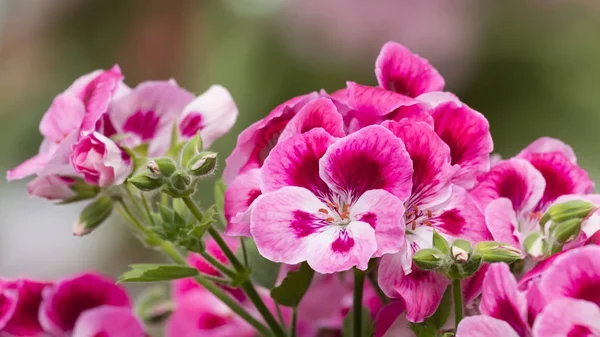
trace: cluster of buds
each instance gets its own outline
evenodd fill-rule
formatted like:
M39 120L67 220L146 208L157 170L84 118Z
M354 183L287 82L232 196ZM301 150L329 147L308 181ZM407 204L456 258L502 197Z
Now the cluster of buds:
M215 221L216 212L213 206L202 214L202 221L187 220L188 217L173 209L160 205L158 213L152 213L156 226L152 227L153 232L157 234L162 239L171 242L189 251L202 254L205 250L205 246L203 241L203 237L207 230Z
M463 279L472 276L480 267L483 262L489 263L498 262L512 263L517 260L521 259L521 251L509 245L503 243L492 241L483 241L478 243L473 247L469 241L458 239L453 241L451 246L445 238L435 231L433 237L433 248L422 249L415 253L413 257L413 262L420 268L426 270L434 270L444 274L451 279Z
M529 234L524 241L524 246L528 255L534 258L543 258L555 253L561 251L564 245L576 239L581 231L582 224L586 220L598 209L598 206L590 202L583 200L572 200L552 205L542 217L540 221L541 232L536 231Z
M150 191L159 190L175 198L178 198L191 195L195 192L195 183L198 179L211 174L215 170L217 162L217 154L213 152L204 151L201 136L198 134L183 144L179 158L180 166L172 158L167 156L153 159L148 162L145 169L129 178L128 181L142 191Z

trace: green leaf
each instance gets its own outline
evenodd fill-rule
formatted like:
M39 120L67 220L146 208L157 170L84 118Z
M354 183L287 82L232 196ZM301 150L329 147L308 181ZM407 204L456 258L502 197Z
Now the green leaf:
M450 250L449 245L445 238L441 236L438 232L434 230L433 235L433 246L445 254L449 254Z
M118 279L118 283L133 282L148 282L167 281L189 277L195 276L199 273L197 269L191 267L178 265L141 264L130 265L131 270L121 275Z
M281 285L275 288L271 292L271 296L275 301L284 306L291 307L297 307L310 285L315 271L311 269L305 261L300 267L299 271L290 271L282 282Z
M446 290L440 303L434 315L426 319L425 322L433 326L438 329L441 329L446 322L451 312L452 306L452 290L450 285Z
M366 337L371 337L374 333L374 327L369 310L363 306L362 311L362 332L361 336ZM342 337L354 337L354 325L353 312L351 309L347 314L343 322L342 331ZM322 299L325 301L326 299Z
M256 284L268 289L272 289L277 281L281 265L266 259L260 255L256 246L252 239L244 239L245 241L249 267L251 271L250 278ZM240 249L239 254L241 258L242 253Z
M224 194L226 189L226 185L221 177L215 184L214 191L214 196L216 207L219 217L222 228L226 226L227 222L224 215Z

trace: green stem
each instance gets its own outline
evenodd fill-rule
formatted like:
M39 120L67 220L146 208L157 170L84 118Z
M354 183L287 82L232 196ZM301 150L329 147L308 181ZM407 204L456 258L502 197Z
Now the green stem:
M365 277L365 272L355 268L354 271L354 286L353 309L354 332L353 337L362 337L362 309L363 293Z
M152 226L156 226L149 203L147 199L142 191L140 191L140 197L145 210L150 222L150 223Z
M389 303L389 299L382 290L379 286L375 276L375 273L371 272L372 273L368 273L368 279L370 283L375 290L377 295L382 303L384 305Z
M285 323L281 309L281 305L280 307L279 303L275 303L276 310L280 323L284 328L285 330Z
M264 303L257 292L254 286L250 281L247 280L241 284L241 287L260 313L273 332L278 337L285 337L286 335L284 331L271 312ZM238 273L245 273L246 271L244 267L224 240L218 231L213 226L209 227L208 232L223 252ZM192 214L198 221L202 221L202 213L200 209L191 197L187 196L188 197L182 197L182 199Z
M293 308L292 318L291 333L291 337L296 337L297 329L297 308Z
M231 279L235 279L237 276L236 272L228 268L218 260L211 255L205 252L199 254L210 264L222 273L231 278Z
M461 283L459 279L454 279L452 283L453 291L454 306L455 318L455 325L457 328L459 324L463 317L463 303L462 294Z
M126 219L128 221L139 231L141 232L147 237L154 234L151 231L143 225L133 214L127 205L125 201L121 200L119 202L120 204L122 209L122 213Z
M239 242L240 240L240 245L242 250L244 265L247 269L249 266L247 250L244 238L242 237L240 237Z

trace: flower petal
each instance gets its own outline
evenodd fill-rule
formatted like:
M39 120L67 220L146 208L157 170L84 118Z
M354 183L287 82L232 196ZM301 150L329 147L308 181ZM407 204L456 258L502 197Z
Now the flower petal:
M140 320L134 316L130 308L105 305L83 312L77 321L73 330L72 337L96 337L100 336L113 337L145 337L146 333Z
M412 179L412 192L410 197L406 204L409 209L416 206L421 209L425 209L445 202L450 196L452 189L450 183L455 170L450 163L450 149L439 137L430 126L424 123L417 123L407 120L399 122L389 121L382 124L385 127L389 129L404 142L407 151L413 163L414 173Z
M482 298L480 309L483 314L499 319L506 322L521 336L527 336L529 328L527 324L527 304L525 295L519 292L517 288L517 283L508 266L503 263L493 263L489 268L487 272L483 283Z
M422 119L432 125L432 120L427 114L428 110L427 105L410 97L405 96L382 88L362 85L352 82L347 82L347 87L348 107L358 112L356 116L358 118L370 116L373 117L385 117L385 119L390 119L399 120L404 117L421 116L417 119ZM401 115L403 117L393 118L397 115Z
M360 221L353 221L345 227L337 226L329 226L324 230L312 237L307 247L307 263L317 272L326 274L339 272L348 270L354 267L363 270L367 270L369 261L373 256L377 249L377 245L373 228L368 223Z
M325 215L319 212L320 209L327 209L326 205L307 189L293 186L289 186L260 196L256 201L251 216L251 233L256 242L259 252L266 258L272 261L293 264L304 262L307 258L307 248L311 240L319 233L325 230L328 224L324 219Z
M6 179L9 181L18 180L27 177L43 170L47 163L49 158L46 153L41 153L29 159L28 159L11 170L7 170Z
M384 254L396 253L402 249L405 239L403 215L404 211L404 207L402 203L398 198L386 191L382 190L371 190L364 193L351 208L350 218L368 223L375 231L375 236L377 244L377 251L373 256L378 257Z
M485 210L485 222L494 239L494 240L508 244L520 250L523 236L519 231L519 223L515 212L509 199L505 198L499 198L488 205Z
M408 328L408 323L406 320L406 324L397 324L396 321L400 320L400 316L405 310L405 303L401 300L393 301L381 309L376 318L375 331L375 337L394 336L410 336L406 334L413 331Z
M576 164L577 160L573 149L568 145L561 141L561 140L549 137L541 137L529 145L518 154L517 157L522 158L526 158L532 154L537 153L544 153L559 152L563 154L568 160L574 164Z
M87 133L95 131L97 123L108 110L111 100L118 89L124 77L118 65L114 65L111 69L102 72L85 85L79 93L80 98L85 105L85 114L81 123L81 133Z
M486 274L490 264L482 264L477 272L470 277L465 279L461 281L461 286L463 294L464 301L465 305L470 303L480 296L483 288L483 282Z
M546 337L579 337L596 336L600 335L600 308L592 303L583 300L565 299L561 299L553 302L549 304L535 322L533 330L535 336Z
M342 137L345 135L342 115L338 112L333 102L327 98L319 98L304 105L294 117L290 121L284 129L279 138L279 143L295 135L305 133L315 128L322 128L328 133L334 137Z
M457 330L456 337L489 337L493 336L512 337L521 337L506 322L487 316L471 316L463 319L460 323Z
M340 195L345 196L347 200L357 200L364 192L374 189L384 189L404 201L409 197L411 188L412 163L402 141L387 129L381 126L369 126L341 139L329 147L319 163L320 175L330 188Z
M428 61L411 52L405 47L400 44L393 42L387 42L382 48L380 53L376 60L375 71L379 84L383 88L411 97L415 97L426 92L443 90L444 85L444 80L434 67L430 65Z
M443 141L447 143L451 151L451 164L458 165L459 169L454 178L454 182L466 188L472 187L475 183L478 176L488 171L490 167L490 154L493 149L493 143L489 129L489 124L486 118L480 113L470 108L464 104L458 105L453 102L447 102L439 105L431 112L434 120L435 130Z
M3 285L0 284L0 334L6 333L12 336L38 336L44 332L38 320L38 313L42 297L42 291L49 285L48 283L24 279L20 279L12 282L7 282Z
M225 192L224 198L224 209L225 217L228 223L227 230L227 235L235 235L250 236L250 214L244 215L244 213L249 212L250 207L255 200L262 194L260 187L260 183L261 169L252 169L242 174L230 183Z
M66 93L64 93L55 97L50 107L43 117L40 123L40 133L47 139L53 142L57 143L61 141L69 134L74 131L79 133L82 122L86 113L86 108L84 104L79 98L74 95Z
M520 159L511 159L498 162L488 173L481 177L479 183L471 192L472 196L478 201L481 206L485 208L490 202L499 198L508 198L512 203L512 208L519 214L532 211L539 201L542 196L546 184L541 173L527 161Z
M334 143L335 139L321 128L317 128L303 134L297 135L282 142L275 147L265 161L261 173L261 190L265 193L277 190L286 186L297 186L306 188L316 195L322 197L330 194L330 190L326 183L319 177L319 164L320 160L326 152L329 146Z

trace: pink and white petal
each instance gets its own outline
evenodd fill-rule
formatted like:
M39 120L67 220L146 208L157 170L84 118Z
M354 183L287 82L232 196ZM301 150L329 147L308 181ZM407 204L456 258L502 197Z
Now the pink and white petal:
M470 316L472 317L467 317L462 320L457 328L456 337L489 337L493 336L512 337L522 337L512 329L510 325L504 321L486 316Z
M44 153L41 153L29 159L28 159L16 167L12 169L7 171L6 178L8 181L19 180L42 171L46 165L49 158L48 154Z
M540 211L544 210L555 200L561 195L570 194L587 194L593 191L594 184L584 169L573 163L561 152L548 152L546 153L528 153L522 157L526 159L540 172L546 181L546 187L536 209Z
M522 158L526 158L530 155L536 153L544 153L559 152L569 159L568 160L574 164L576 164L577 160L574 151L570 146L558 139L553 138L549 137L541 137L530 144L517 155L517 157Z
M486 274L490 264L482 264L477 272L470 277L461 281L461 286L463 294L464 301L465 305L471 303L481 295L483 287L483 282Z
M361 270L367 270L369 261L377 250L377 243L375 237L375 231L368 223L360 221L352 221L346 227L338 226L330 226L313 237L312 236L307 247L307 261L311 268L320 273L329 274L348 270L355 267Z
M381 309L376 318L375 331L375 337L396 336L411 336L412 331L409 327L408 321L402 319L405 317L400 317L405 311L405 304L401 299L396 301L393 301Z
M73 146L76 144L79 137L79 130L74 130L63 140L52 154L44 168L37 173L40 175L50 175L73 176L82 176L74 170L71 159L73 152Z
M459 106L463 104L458 98L457 96L449 92L433 91L434 92L429 92L419 95L416 99L427 104L432 108L436 108L438 105L449 102L453 102L454 104Z
M374 116L383 117L394 112L402 107L413 106L420 107L420 110L428 111L426 105L412 98L381 88L362 85L352 82L347 82L348 106L359 113L355 116L360 119L365 116Z
M384 254L391 254L399 252L404 247L405 237L405 227L403 218L404 208L403 203L395 196L384 190L371 190L364 193L350 209L350 218L367 223L375 230L375 236L377 244L377 250L373 257L378 257Z
M274 109L264 118L254 123L239 134L236 146L230 155L226 160L226 166L223 175L225 183L228 184L239 174L249 169L261 167L265 159L273 147L277 144L279 136L292 117L307 103L319 97L319 93L313 92L308 94L295 97L281 104Z
M238 109L231 95L227 89L219 85L213 85L205 92L197 97L184 108L180 118L179 131L184 138L191 138L200 130L204 145L207 149L217 139L226 134L234 125L238 115Z
M326 183L319 177L319 166L320 160L324 155L330 145L334 143L335 139L323 129L318 128L303 134L296 135L282 142L275 147L265 161L261 171L261 190L265 193L277 190L286 186L299 186L307 189L319 197L323 197L331 194L330 190Z
M313 279L312 283L302 300L298 308L298 315L303 321L311 322L314 327L318 329L325 329L338 330L341 328L344 317L344 300L348 295L352 296L352 284L343 280L340 274L316 274ZM324 297L329 300L323 301Z
M86 113L86 109L84 103L77 97L73 95L64 93L55 97L49 109L43 116L39 126L40 132L45 138L57 143L62 141L66 136L74 131L79 132L83 120Z
M541 277L539 286L540 290L549 302L557 299L566 297L585 300L600 305L600 258L600 246L589 245L583 247L571 250L562 254L553 261L551 265Z
M512 203L512 207L519 215L533 210L543 195L546 183L541 173L532 165L528 162L522 159L510 159L502 161L494 166L490 171L480 178L476 187L471 191L471 195L478 201L481 206L485 208L490 202L499 198L508 198Z
M534 336L545 337L583 337L600 336L600 308L593 303L581 300L567 299L562 299L550 303L544 310L535 322L533 328Z
M413 163L414 173L412 179L412 191L411 196L407 202L407 209L416 206L420 209L426 209L440 204L446 201L450 196L452 189L450 184L455 170L451 165L450 148L444 143L430 126L424 123L416 123L406 120L399 122L389 121L381 124L389 129L403 141Z
M12 318L17 306L18 302L18 291L7 282L0 280L0 331L2 331L7 324Z
M321 202L313 193L306 189L294 186L290 186L262 195L256 199L251 216L251 224L250 228L252 236L255 240L259 251L264 257L272 261L290 264L295 264L305 261L308 253L307 248L310 242L315 240L315 236L324 231L329 224L325 220L325 215L319 212L320 209L327 209L326 205Z
M495 263L490 265L485 277L483 284L482 295L482 300L480 304L480 309L482 314L507 322L520 336L527 336L529 329L527 322L527 303L525 295L517 290L517 283L507 264L501 263Z
M261 194L260 183L261 169L252 169L240 175L230 183L225 192L224 199L224 214L228 224L227 233L230 235L237 235L250 236L250 214L246 217L239 217L238 215L247 212L252 204ZM234 221L235 218L240 221ZM246 218L247 221L242 221Z
M527 313L527 323L532 327L537 317L544 309L548 304L546 300L544 295L540 291L538 282L532 282L529 286L525 293L526 298L528 306Z
M508 244L518 249L522 249L521 244L525 233L519 233L519 223L515 212L509 199L505 198L499 198L488 205L485 210L485 222L494 240Z
M412 270L412 251L405 245L404 251L394 254L383 255L379 261L378 274L378 284L387 297L394 298L398 298L399 294L397 290L401 285L404 275L410 273Z
M77 321L71 337L95 337L99 336L108 337L143 337L147 336L140 320L133 315L132 309L124 307L109 306L105 305L85 311L81 315Z
M330 98L319 98L304 105L300 110L289 122L282 132L279 138L279 143L295 135L305 133L315 128L322 128L328 133L334 137L342 137L345 135L343 118Z
M97 123L108 110L113 97L124 77L118 65L114 65L110 70L103 71L84 87L82 92L79 94L82 101L84 103L86 112L81 123L81 133L87 133L95 131Z
M391 193L404 202L409 197L412 185L411 181L413 172L412 163L402 141L387 129L381 126L369 126L339 140L329 147L319 163L320 176L329 186L333 190L350 201L357 200L364 192L374 189L382 189Z
M39 316L40 323L46 332L55 335L63 335L72 331L80 315L87 310L101 306L106 305L130 308L131 303L126 291L112 280L100 275L92 273L86 273L61 280L55 283L54 287L44 289L43 294L43 299L40 307ZM72 304L77 302L77 306Z
M489 128L489 124L486 118L480 113L463 104L459 106L453 102L447 102L439 105L431 112L434 120L435 130L442 140L450 147L451 153L451 164L459 166L459 170L454 177L454 182L466 188L471 188L477 180L478 176L486 172L490 169L490 154L493 149L493 143Z
M376 60L375 69L376 76L381 87L411 97L415 97L421 94L432 91L439 91L443 89L445 83L443 78L433 66L431 66L427 60L413 53L402 45L394 42L387 42L382 48Z
M463 188L456 185L452 185L450 198L444 203L439 205L432 212L433 217L430 220L432 226L442 234L452 238L461 238L466 239L474 243L480 241L491 240L492 236L486 225L484 215L475 201ZM424 209L420 205L419 209Z

